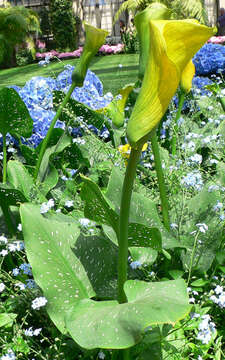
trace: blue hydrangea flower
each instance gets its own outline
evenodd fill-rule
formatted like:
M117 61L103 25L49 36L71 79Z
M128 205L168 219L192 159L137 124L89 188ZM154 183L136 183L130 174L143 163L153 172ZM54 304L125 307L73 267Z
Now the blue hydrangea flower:
M222 45L207 43L197 52L193 58L193 62L195 66L197 76L213 74L219 73L225 71L225 47Z
M74 66L66 65L65 70L60 73L56 79L49 77L45 77L37 76L28 81L23 88L16 86L12 86L18 93L26 105L33 120L33 135L28 139L22 138L22 142L36 148L46 135L52 120L55 116L55 112L53 109L53 91L56 90L62 91L66 93L69 89L72 82L72 73L74 69ZM95 110L106 106L113 100L107 94L103 97L103 86L100 80L92 71L88 70L84 83L84 86L80 88L76 87L73 92L71 97L76 100L90 107ZM79 129L72 130L72 135L78 136L82 136L83 133ZM65 124L58 120L55 127L61 128L65 128ZM15 143L15 140L10 136L7 138ZM91 128L95 133L97 129Z

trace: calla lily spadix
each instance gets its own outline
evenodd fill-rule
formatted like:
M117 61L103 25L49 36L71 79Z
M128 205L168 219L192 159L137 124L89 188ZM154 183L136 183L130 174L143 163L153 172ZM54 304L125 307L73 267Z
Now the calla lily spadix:
M190 60L184 69L181 75L180 86L182 90L186 93L190 92L190 91L192 87L192 81L195 74L195 66L192 61L193 60Z
M136 148L140 142L140 144L144 143L149 137L151 132L156 128L168 107L171 100L175 93L181 79L181 75L188 63L205 42L213 35L214 31L213 29L200 24L195 20L149 20L150 38L149 55L142 86L127 126L127 137L132 147Z
M82 87L88 69L91 61L94 56L102 45L104 44L106 36L108 35L108 32L104 30L100 29L97 28L86 23L84 23L85 33L86 34L85 39L85 43L83 51L79 62L74 71L72 75L72 82L76 83L76 86Z

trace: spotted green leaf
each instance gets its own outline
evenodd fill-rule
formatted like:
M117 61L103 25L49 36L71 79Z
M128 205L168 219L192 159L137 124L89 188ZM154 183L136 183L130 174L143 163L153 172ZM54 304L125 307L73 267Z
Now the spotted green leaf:
M162 247L166 249L177 247L180 247L181 245L176 239L172 237L163 225L160 219L154 202L142 195L138 193L133 192L132 197L131 205L130 214L129 218L131 223L141 224L148 228L156 228L160 231L162 239ZM112 203L118 213L119 209L121 199L122 189L123 175L118 168L114 167L112 171L107 190L106 195L107 197Z
M14 161L10 160L7 164L7 177L10 184L12 184L13 188L17 189L23 193L27 200L31 200L31 196L32 190L34 186L34 182L32 177L28 172L24 165L20 162L18 161Z
M112 299L117 297L117 268L118 248L112 242L102 235L100 236L85 236L81 234L78 238L75 245L72 249L77 258L79 259L83 266L86 272L94 290L98 297L104 298L108 298Z
M9 206L13 205L14 206L19 206L21 202L22 203L27 201L27 199L21 191L13 188L13 186L9 184L0 184L0 204L8 207Z
M119 304L115 301L95 301L88 299L83 300L74 306L71 312L66 315L66 325L69 332L75 341L81 346L87 349L101 348L120 349L131 347L141 341L144 330L149 326L166 323L173 324L187 315L191 308L188 302L186 286L183 279L169 281L149 283L143 281L129 280L125 283L124 289L129 303Z
M81 197L85 202L85 206L84 213L85 217L86 217L97 222L97 223L109 225L113 228L115 232L117 232L118 226L118 216L113 209L113 208L102 193L100 189L97 184L96 184L90 179L86 177L82 176L83 184L81 193Z
M17 316L17 314L13 313L1 313L0 316L0 327L7 326L12 326L14 321Z
M85 270L81 263L70 248L74 247L79 234L79 229L71 217L64 216L65 220L62 222L62 216L53 215L46 217L40 214L40 206L27 203L21 206L20 212L27 256L32 268L35 281L41 287L44 294L48 301L47 306L47 310L50 317L61 332L65 332L65 328L64 317L68 310L80 299L88 298L95 295Z
M33 125L33 121L26 106L18 94L14 89L10 88L2 88L0 91L0 133L4 135L8 133L12 135L19 135L25 137L31 136L32 132Z

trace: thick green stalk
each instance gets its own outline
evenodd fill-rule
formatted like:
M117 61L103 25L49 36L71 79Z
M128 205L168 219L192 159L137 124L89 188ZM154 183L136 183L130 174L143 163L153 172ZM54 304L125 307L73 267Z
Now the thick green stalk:
M39 155L35 170L34 175L34 179L36 182L38 175L38 174L41 164L44 154L46 150L47 146L52 134L52 132L56 123L56 122L61 114L63 109L67 103L75 87L77 86L76 83L72 83L72 84L63 101L60 105L52 121L46 136L43 141L42 144Z
M6 142L6 134L4 134L3 137L3 183L6 183L6 177L7 161L7 157Z
M119 245L118 260L118 302L123 303L128 302L124 291L124 284L127 279L127 272L128 250L128 234L129 214L130 210L131 198L136 171L137 164L141 153L142 145L137 149L131 149L131 151L127 166L123 184L120 210L119 227L119 237L118 241Z
M171 145L172 155L176 155L176 146L177 142L178 128L178 121L181 115L181 112L182 110L185 97L185 93L182 91L179 95L178 109L177 111L174 125L174 129L173 136L171 141Z
M163 172L162 166L159 149L156 132L153 133L151 137L151 145L154 157L155 167L157 175L158 184L159 186L160 196L162 209L162 213L164 225L168 231L170 231L169 210L169 206L167 196L166 187Z

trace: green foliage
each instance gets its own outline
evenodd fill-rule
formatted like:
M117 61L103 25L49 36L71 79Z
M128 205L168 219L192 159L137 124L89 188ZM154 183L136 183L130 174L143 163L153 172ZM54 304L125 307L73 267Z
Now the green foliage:
M74 50L76 47L76 39L75 20L72 13L72 2L65 0L50 0L50 12L51 26L53 34L57 49L62 50Z
M185 284L184 280L178 280L166 282L148 283L142 281L130 280L125 283L125 292L129 302L125 304L119 304L115 301L107 301L95 302L92 300L86 300L80 301L72 311L66 317L66 324L75 341L83 347L90 349L98 347L103 348L121 349L131 347L141 340L143 331L148 326L165 323L175 323L180 317L184 317L189 311L191 307L188 302ZM172 293L176 294L176 298L171 296Z
M156 1L152 0L125 0L121 5L114 18L114 22L118 20L121 13L127 10L134 12L143 10L144 9L151 4L155 2L161 3L167 6L172 12L172 17L176 19L192 18L196 18L198 20L203 23L207 23L208 21L204 1L202 0L176 0L172 1L164 0L160 0Z
M31 50L34 49L34 45L32 44L30 35L32 32L36 32L40 30L39 26L39 22L37 14L33 11L21 6L12 6L14 7L0 8L0 37L1 41L0 64L1 67L9 67L15 64L15 46L23 43L24 42L29 41L31 46Z
M4 135L9 133L15 136L21 136L28 137L32 135L33 122L26 106L18 94L14 89L10 88L2 88L0 91L0 133Z

